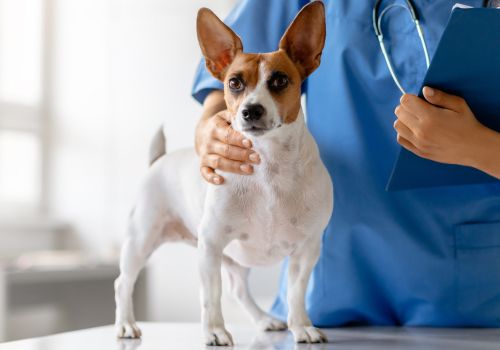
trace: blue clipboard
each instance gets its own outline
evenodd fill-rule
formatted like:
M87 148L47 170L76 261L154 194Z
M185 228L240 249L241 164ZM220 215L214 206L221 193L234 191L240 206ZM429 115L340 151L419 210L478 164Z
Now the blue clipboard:
M500 10L484 8L463 9L457 8L452 13L448 24L445 29L426 75L422 86L430 86L464 98L478 119L483 125L500 132ZM494 182L500 181L478 170L464 166L444 164L421 158L402 148L396 161L387 185L386 190L393 191L426 187L447 186Z

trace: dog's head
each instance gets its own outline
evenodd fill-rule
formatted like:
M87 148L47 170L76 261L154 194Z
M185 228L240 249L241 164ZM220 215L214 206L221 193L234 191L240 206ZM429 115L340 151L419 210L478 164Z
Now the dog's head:
M208 69L212 75L224 83L224 94L227 107L231 115L233 129L255 135L261 135L284 124L293 123L297 118L300 108L301 82L319 66L326 33L324 7L322 1L313 1L300 11L281 39L278 50L270 53L244 53L241 39L209 9L203 8L199 10L197 20L197 30L199 43Z

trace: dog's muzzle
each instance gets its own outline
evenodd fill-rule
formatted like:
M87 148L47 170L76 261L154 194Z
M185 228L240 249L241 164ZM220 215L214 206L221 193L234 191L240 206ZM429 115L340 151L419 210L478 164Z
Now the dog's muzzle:
M242 131L248 132L257 135L263 134L270 129L266 124L266 118L267 112L264 106L258 103L254 104L247 104L241 111L242 127Z

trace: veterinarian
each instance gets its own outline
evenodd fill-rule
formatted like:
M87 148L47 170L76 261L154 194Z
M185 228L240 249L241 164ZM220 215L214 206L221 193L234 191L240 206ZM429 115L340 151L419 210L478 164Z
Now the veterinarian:
M500 326L500 184L496 183L395 192L388 192L384 189L400 144L418 155L441 162L472 166L500 178L500 135L480 125L464 100L436 90L424 89L425 100L414 96L426 71L426 61L415 24L404 8L394 7L384 15L382 26L390 55L401 85L409 93L402 95L390 73L372 26L372 12L375 1L325 0L327 15L327 40L320 67L303 86L307 101L308 125L319 146L322 158L330 172L335 186L335 208L333 217L324 235L321 257L314 270L307 295L307 307L313 323L320 326L333 326L358 324L424 326ZM224 180L214 169L250 175L259 162L259 157L252 149L251 143L229 127L220 83L210 76L201 62L192 95L205 106L197 129L196 146L201 159L201 172L207 181L223 185ZM275 50L281 35L306 0L242 0L228 17L226 23L242 36L246 52L263 52ZM427 49L431 58L456 0L414 0ZM272 308L272 313L282 319L286 318L286 275L283 274L280 292ZM478 7L483 5L481 0L460 0L464 4ZM392 1L382 1L381 7L389 6Z

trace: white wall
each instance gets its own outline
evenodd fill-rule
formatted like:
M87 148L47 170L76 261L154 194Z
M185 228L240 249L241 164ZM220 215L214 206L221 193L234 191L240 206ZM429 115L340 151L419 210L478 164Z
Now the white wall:
M50 209L55 216L73 223L78 239L76 244L98 254L104 254L117 247L124 237L124 227L141 178L147 170L147 152L151 135L164 122L169 150L192 146L194 128L200 113L200 106L189 96L193 75L200 56L195 34L195 18L197 9L202 6L210 7L221 16L225 16L235 1L231 0L204 1L200 0L181 1L161 0L50 0L53 6L54 39L52 43L50 108L53 128L51 143L53 154L50 169ZM162 247L151 257L149 319L159 321L195 321L199 318L198 295L198 280L195 249L177 244ZM253 290L260 301L268 304L277 289L277 267L269 269L261 269L251 276ZM241 321L243 313L232 309L233 302L226 300L228 320Z

